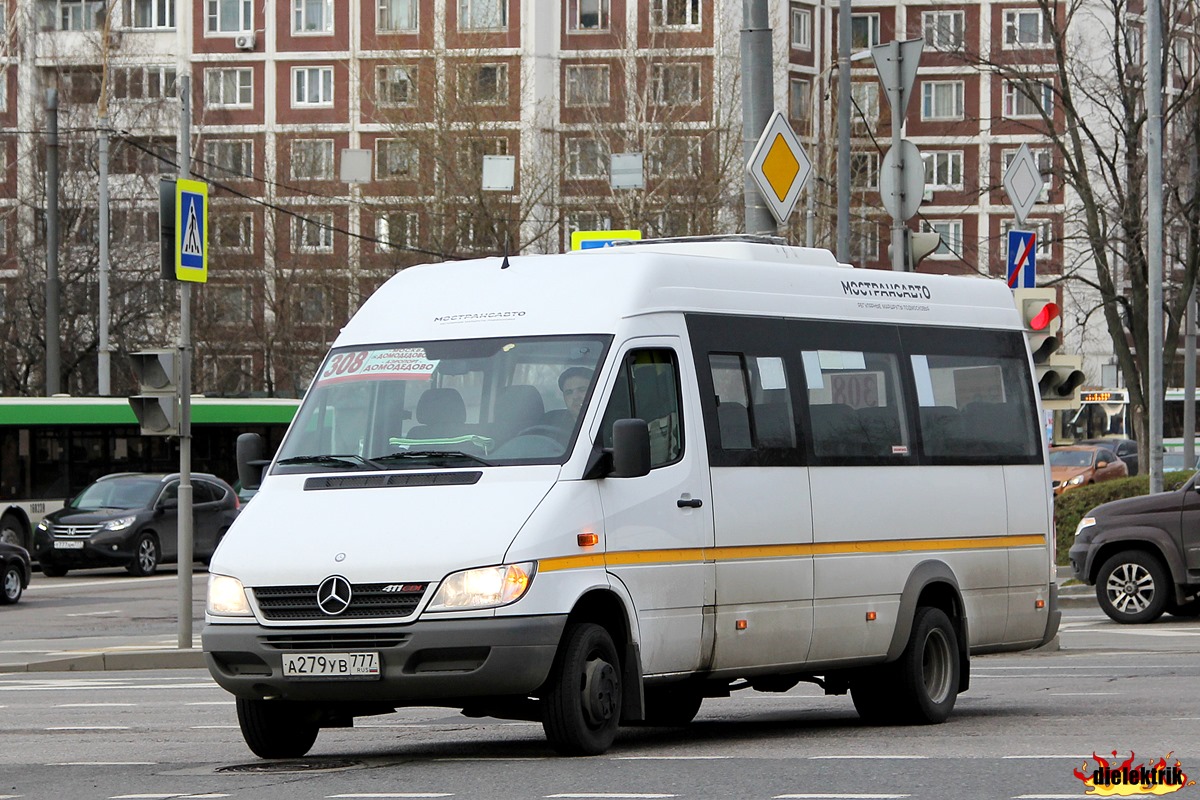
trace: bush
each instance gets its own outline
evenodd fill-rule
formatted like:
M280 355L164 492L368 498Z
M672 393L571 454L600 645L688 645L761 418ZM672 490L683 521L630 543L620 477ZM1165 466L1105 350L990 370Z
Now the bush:
M1108 481L1068 490L1054 499L1057 548L1057 563L1064 566L1069 564L1068 551L1073 542L1074 533L1080 519L1094 507L1115 500L1149 494L1149 474L1144 474L1133 477ZM1185 471L1164 472L1164 491L1175 491L1190 479L1194 473Z

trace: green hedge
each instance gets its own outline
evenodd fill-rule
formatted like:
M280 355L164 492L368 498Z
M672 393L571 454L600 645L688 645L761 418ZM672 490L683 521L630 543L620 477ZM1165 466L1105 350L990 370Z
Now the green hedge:
M1054 499L1058 565L1069 565L1068 553L1079 521L1093 507L1118 499L1149 494L1149 474L1144 474L1133 477L1108 481L1068 490ZM1164 491L1175 491L1190 479L1193 473L1184 470L1164 473Z

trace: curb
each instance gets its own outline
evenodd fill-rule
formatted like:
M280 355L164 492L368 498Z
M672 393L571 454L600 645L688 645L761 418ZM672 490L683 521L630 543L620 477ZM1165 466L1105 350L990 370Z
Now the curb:
M203 650L195 649L170 649L166 650L133 650L83 653L65 657L55 657L26 663L10 664L0 664L0 673L22 673L177 669L202 668L206 667Z

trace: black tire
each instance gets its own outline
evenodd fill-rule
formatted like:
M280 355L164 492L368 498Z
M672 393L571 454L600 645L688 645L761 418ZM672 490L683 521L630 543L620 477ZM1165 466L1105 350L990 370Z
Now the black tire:
M1138 624L1152 622L1160 617L1167 607L1173 591L1166 568L1159 558L1143 550L1127 550L1115 554L1106 560L1101 566L1096 578L1096 591L1098 602L1104 613L1116 622L1123 624Z
M544 732L554 749L564 755L598 755L604 753L614 741L620 721L622 698L621 667L616 649L607 630L593 623L571 623L566 628L541 701Z
M889 667L864 670L857 674L850 681L851 696L855 709L864 723L871 725L889 725L897 722L897 711L893 689L895 677L895 670Z
M0 577L0 604L4 605L17 603L21 598L23 590L22 582L24 577L23 570L15 564L5 566Z
M1178 617L1191 618L1200 616L1200 596L1181 604L1177 604L1173 602L1168 604L1167 613Z
M703 696L693 687L670 686L666 687L649 687L645 688L644 719L640 724L647 726L681 726L689 724L696 716L703 702Z
M315 741L319 732L319 725L314 716L295 703L279 700L270 701L238 698L236 704L238 720L245 742L254 753L264 759L300 758L308 753Z
M951 620L941 609L923 606L917 609L908 643L898 661L861 673L851 683L852 699L861 718L869 724L934 724L944 722L952 711L960 687L960 667L957 634Z
M41 571L44 576L53 578L66 576L68 568L48 563L42 561L39 566Z
M25 527L14 513L5 513L0 518L0 542L23 547L29 550L29 543L26 537Z
M159 544L152 533L142 532L135 541L133 558L126 567L127 571L134 576L149 576L154 574L157 570L160 558Z

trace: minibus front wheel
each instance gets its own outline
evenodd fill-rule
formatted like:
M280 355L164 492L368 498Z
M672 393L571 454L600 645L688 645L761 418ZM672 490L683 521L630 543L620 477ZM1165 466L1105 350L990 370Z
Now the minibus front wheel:
M252 752L264 759L300 758L309 752L319 733L319 722L314 714L308 713L297 703L281 700L268 700L237 698L236 703L237 716L243 737Z
M544 731L550 744L560 753L566 755L600 755L608 749L615 738L620 720L622 701L621 667L616 648L608 631L600 625L589 623L571 623L566 628L541 700Z

